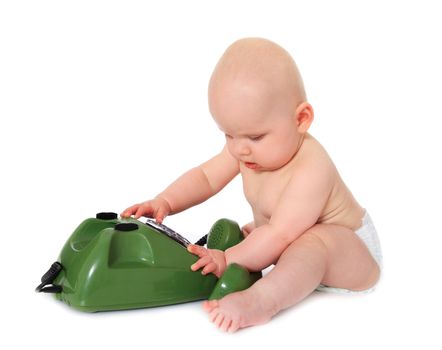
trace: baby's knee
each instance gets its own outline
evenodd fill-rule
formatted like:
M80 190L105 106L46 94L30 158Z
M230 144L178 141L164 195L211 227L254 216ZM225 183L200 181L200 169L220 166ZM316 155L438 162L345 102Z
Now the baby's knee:
M332 249L336 249L338 244L336 238L343 237L343 234L347 234L353 236L354 232L346 227L338 226L330 224L316 224L306 231L303 236L308 237L315 241L319 245L321 245L323 249L327 250ZM337 235L339 231L339 237Z
M278 259L274 264L276 264L281 258L285 256L289 257L295 255L299 257L304 256L304 258L308 260L308 256L310 256L313 252L316 257L326 260L328 253L328 249L325 243L322 239L320 235L314 230L309 229L295 240L289 244L287 248L283 251L281 255Z
M378 282L380 278L381 271L379 266L376 261L373 258L372 264L366 269L368 270L366 274L367 277L361 281L359 285L358 285L352 290L358 291L362 291L367 290L375 286Z
M320 229L316 227L318 225L316 225L311 228L307 230L304 234L299 237L298 239L302 239L304 245L309 245L316 249L316 250L320 250L324 252L325 254L327 251L327 242L326 238L322 233Z

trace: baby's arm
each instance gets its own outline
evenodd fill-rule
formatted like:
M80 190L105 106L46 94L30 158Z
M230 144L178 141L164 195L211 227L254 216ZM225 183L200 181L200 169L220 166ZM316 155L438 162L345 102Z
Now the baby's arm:
M205 201L217 193L229 183L239 172L239 164L231 155L225 146L221 153L197 167L190 170L181 176L156 197L164 198L169 204L171 209L171 214L175 214Z
M197 167L190 170L181 176L169 186L154 199L133 206L125 210L121 215L125 217L135 214L136 218L146 215L151 216L156 213L160 212L164 214L158 217L159 221L169 214L175 214L203 202L217 193L239 173L239 166L237 161L231 155L225 146L221 153ZM159 206L164 206L166 209L159 210Z
M257 228L250 233L247 238L237 245L226 250L225 257L227 265L233 262L237 263L252 271L259 271L275 262L286 248L302 234L316 223L329 196L333 185L332 172L329 165L311 160L297 169L283 194L268 223Z

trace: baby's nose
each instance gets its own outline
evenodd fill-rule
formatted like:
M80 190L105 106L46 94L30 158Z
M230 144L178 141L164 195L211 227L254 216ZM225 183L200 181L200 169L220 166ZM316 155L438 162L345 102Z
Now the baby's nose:
M243 156L245 156L250 155L251 151L249 147L246 145L242 143L240 143L237 148L238 155Z

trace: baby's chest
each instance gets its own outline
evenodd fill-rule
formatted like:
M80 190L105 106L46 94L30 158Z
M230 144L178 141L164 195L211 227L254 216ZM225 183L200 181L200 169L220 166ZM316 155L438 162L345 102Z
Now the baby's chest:
M245 196L252 208L255 216L261 216L270 219L286 187L289 180L287 176L276 176L272 174L261 174L258 176L243 176L243 187Z

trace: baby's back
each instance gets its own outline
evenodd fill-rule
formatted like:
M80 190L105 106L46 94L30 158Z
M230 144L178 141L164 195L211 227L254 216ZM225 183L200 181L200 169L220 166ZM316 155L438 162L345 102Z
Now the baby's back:
M311 135L307 134L300 149L293 159L286 165L282 168L275 171L259 173L241 166L241 172L243 180L244 193L253 210L255 224L259 226L268 222L277 203L290 179L303 162L308 159L317 159L323 168L323 175L330 178L329 196L316 223L336 224L347 227L353 230L358 229L361 225L361 221L364 214L364 210L355 199L350 191L342 180L335 166L327 153L320 143L315 139Z

